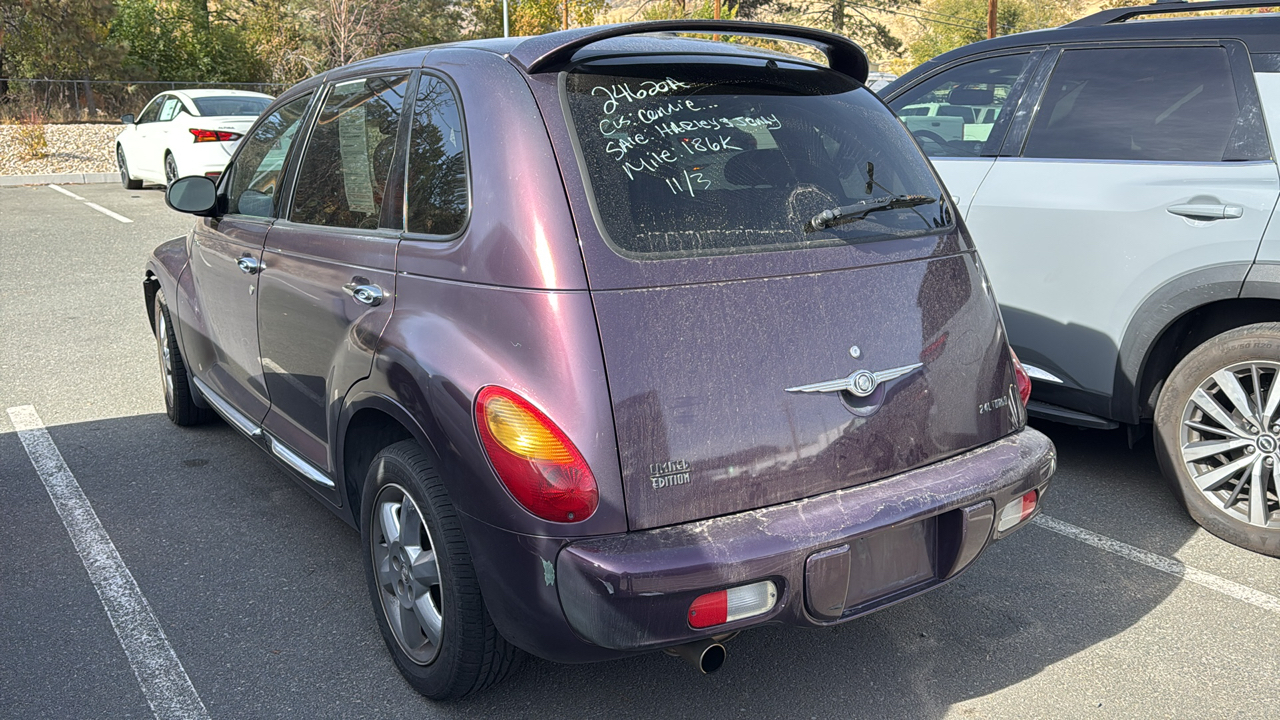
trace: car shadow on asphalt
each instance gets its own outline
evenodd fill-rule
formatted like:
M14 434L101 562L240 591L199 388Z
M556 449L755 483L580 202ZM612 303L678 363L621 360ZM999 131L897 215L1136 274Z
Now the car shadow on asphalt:
M761 628L743 633L728 644L728 660L721 672L708 677L662 652L594 665L561 665L532 658L506 682L468 699L436 705L415 694L399 676L381 642L365 586L358 534L314 500L267 456L222 423L191 429L175 428L160 414L50 427L51 434L144 592L209 710L217 717L335 717L582 718L727 717L941 717L956 705L1019 684L1051 665L1124 632L1165 600L1180 581L1035 526L1023 529L992 547L958 579L925 595L830 629ZM1195 529L1163 488L1150 448L1128 451L1122 433L1084 433L1062 426L1048 426L1061 455L1061 470L1045 502L1046 513L1080 524L1096 507L1099 533L1131 494L1155 508L1151 523L1164 529L1143 546L1161 554L1176 550Z

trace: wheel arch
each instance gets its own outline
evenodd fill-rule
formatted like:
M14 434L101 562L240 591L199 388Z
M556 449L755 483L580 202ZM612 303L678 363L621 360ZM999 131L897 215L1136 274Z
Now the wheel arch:
M350 522L358 527L364 479L374 458L382 449L402 440L413 439L430 450L432 446L419 426L403 407L386 397L372 392L363 392L351 400L344 411L338 451L338 466L341 470L342 492Z
M1159 392L1170 372L1192 349L1222 332L1260 322L1280 320L1280 266L1253 266L1241 263L1202 269L1171 281L1148 297L1135 314L1121 345L1113 404L1114 417L1124 422L1136 423L1152 418ZM1262 267L1272 268L1260 273Z

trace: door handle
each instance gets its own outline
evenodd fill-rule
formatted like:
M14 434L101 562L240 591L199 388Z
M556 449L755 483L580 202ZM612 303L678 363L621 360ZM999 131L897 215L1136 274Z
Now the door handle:
M354 281L343 285L343 290L350 296L358 302L371 306L378 306L384 301L384 291L378 286L374 284L361 284Z
M1169 213L1197 220L1233 219L1242 217L1244 208L1238 206L1219 204L1198 204L1194 203L1174 205L1168 208Z
M237 263L241 271L250 275L258 273L261 267L259 261L250 256L245 256L238 259Z

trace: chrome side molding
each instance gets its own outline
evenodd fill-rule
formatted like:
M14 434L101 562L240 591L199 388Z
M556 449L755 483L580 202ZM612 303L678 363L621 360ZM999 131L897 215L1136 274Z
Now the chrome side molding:
M262 427L237 410L202 381L192 376L197 388L202 395L227 422L251 438L265 438L273 454L288 466L307 479L328 489L336 488L336 483L321 470L308 462L281 443L278 439L263 431Z
M302 458L271 436L267 434L272 453L284 463L311 481L324 487L331 489L335 488L335 483L325 473Z
M234 408L224 399L215 392L205 383L193 375L192 379L201 394L227 422L251 438L261 437L263 433L262 428L252 420Z

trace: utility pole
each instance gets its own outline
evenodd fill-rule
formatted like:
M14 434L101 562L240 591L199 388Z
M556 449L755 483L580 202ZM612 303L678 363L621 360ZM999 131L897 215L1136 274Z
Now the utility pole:
M987 38L990 39L996 37L997 31L997 0L988 0Z
M569 29L569 0L564 0L563 27L564 31L565 30Z

